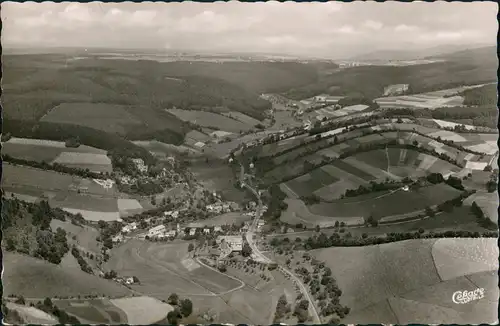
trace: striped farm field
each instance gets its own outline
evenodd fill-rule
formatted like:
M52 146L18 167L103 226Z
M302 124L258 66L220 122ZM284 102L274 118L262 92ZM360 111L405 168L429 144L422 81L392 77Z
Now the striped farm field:
M383 170L387 170L389 163L387 159L387 155L385 150L375 150L373 151L365 152L354 155L353 157L360 161L364 162L370 165Z
M342 160L335 160L330 164L337 168L345 171L346 172L356 176L366 181L369 181L377 179L372 175L357 168L349 164Z
M339 179L334 177L320 168L318 168L309 173L305 175L292 180L286 183L288 187L290 187L293 192L300 196L308 196L312 195L315 191L323 187L336 183Z
M94 172L112 172L112 164L110 159L107 155L101 154L82 153L72 152L63 152L52 162L71 167L83 169L88 169Z
M87 155L91 156L92 154L97 157L106 156L106 151L89 146L81 145L77 148L70 148L66 147L64 142L51 141L39 139L17 138L13 137L6 142L2 143L2 153L10 156L14 158L31 161L51 163L64 153L71 153Z

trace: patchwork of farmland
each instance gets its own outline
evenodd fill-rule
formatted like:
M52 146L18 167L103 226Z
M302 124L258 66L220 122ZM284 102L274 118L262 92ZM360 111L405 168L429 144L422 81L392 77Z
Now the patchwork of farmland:
M366 218L370 216L376 219L389 216L411 213L423 210L428 206L440 204L445 201L457 197L461 192L445 184L438 184L417 189L406 192L401 190L392 191L388 193L384 191L377 196L375 194L363 195L352 198L333 201L329 203L322 203L313 205L309 207L310 213L326 216L334 214L336 216L362 216Z
M239 133L241 131L246 131L252 129L255 125L249 125L238 120L230 118L221 114L211 112L191 110L174 109L170 109L166 111L174 115L180 119L184 121L188 121L197 125L204 127L216 127L222 130L235 133Z
M83 145L81 145L77 148L70 148L66 147L64 142L51 141L36 139L16 138L12 138L2 144L2 152L12 157L29 161L52 163L58 163L62 165L84 169L88 169L95 172L112 172L112 167L110 159L106 156L106 151Z
M347 225L360 225L364 224L365 220L361 214L356 214L352 210L349 215L343 215L344 212L338 212L330 211L325 214L317 213L312 212L304 203L303 201L296 199L290 199L288 198L284 200L288 205L287 209L282 214L280 218L282 221L291 224L295 224L299 223L312 228L318 225L321 227L330 227L335 225L335 222L344 223Z
M460 324L475 323L495 323L498 319L497 311L498 299L498 252L497 239L488 238L478 239L420 239L380 245L363 247L321 249L313 251L314 256L329 266L342 291L341 303L351 307L351 312L343 322L347 323L411 323L417 320L427 324L452 323ZM453 292L466 290L473 291L478 287L484 287L486 297L467 305L458 305L452 302Z
M396 96L382 97L375 100L381 108L403 108L424 109L422 108L434 109L442 107L454 107L463 105L464 97L457 95L457 94L465 89L459 88L455 88L446 90L417 94Z

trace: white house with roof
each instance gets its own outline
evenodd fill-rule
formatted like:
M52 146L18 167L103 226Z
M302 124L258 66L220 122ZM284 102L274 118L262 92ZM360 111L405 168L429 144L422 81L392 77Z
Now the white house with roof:
M157 237L165 232L166 228L165 225L159 225L154 227L149 230L147 235L150 237Z
M238 252L242 251L243 243L243 239L241 235L237 236L219 236L216 241L219 244L224 243L230 247L233 252Z
M128 233L132 231L137 229L137 223L135 222L128 224L123 227L122 230L123 233Z

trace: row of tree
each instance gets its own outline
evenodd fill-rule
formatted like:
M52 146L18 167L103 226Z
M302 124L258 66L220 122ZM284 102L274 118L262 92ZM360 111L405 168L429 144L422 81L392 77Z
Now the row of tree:
M101 173L93 172L88 169L89 168L85 169L70 167L57 163L50 164L44 161L40 162L27 160L13 157L5 153L2 158L4 162L10 163L14 165L22 165L45 170L49 170L67 174L77 175L81 177L86 178L105 179L110 177L109 173Z

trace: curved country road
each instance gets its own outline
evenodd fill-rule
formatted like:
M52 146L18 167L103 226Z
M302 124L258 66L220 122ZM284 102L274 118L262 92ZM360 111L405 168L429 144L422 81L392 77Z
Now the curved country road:
M258 191L253 188L245 182L244 177L244 167L240 162L241 172L241 180L240 178L241 185L253 193L256 197L258 201L258 204L255 217L248 231L246 232L245 237L254 254L259 257L260 260L267 263L273 263L273 261L260 252L260 251L256 244L254 243L253 238L260 217L262 206L262 202ZM279 265L279 269L290 276L298 285L302 292L309 302L309 308L312 313L315 324L321 324L321 320L317 311L314 301L311 297L305 286L299 278L293 273L284 267Z

